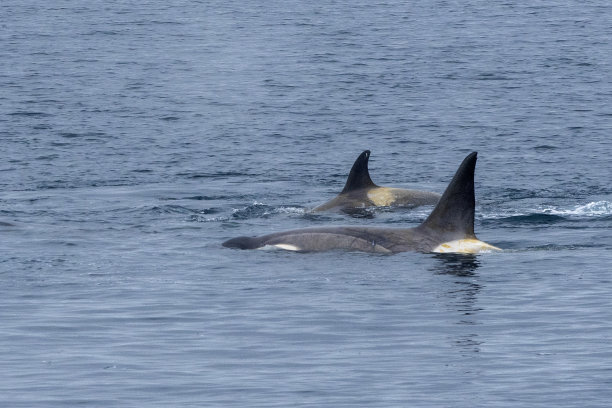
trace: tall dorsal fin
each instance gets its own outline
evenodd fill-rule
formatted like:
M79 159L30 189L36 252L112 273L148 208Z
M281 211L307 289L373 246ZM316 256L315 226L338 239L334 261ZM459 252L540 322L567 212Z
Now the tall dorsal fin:
M364 150L359 156L354 163L349 174L347 181L341 193L346 193L354 190L372 187L377 187L372 181L369 174L368 163L370 154L370 150Z
M474 174L477 157L477 152L472 152L462 162L433 211L429 216L418 228L426 228L437 233L443 234L447 237L455 239L470 238L475 238L474 229L475 198L474 189Z

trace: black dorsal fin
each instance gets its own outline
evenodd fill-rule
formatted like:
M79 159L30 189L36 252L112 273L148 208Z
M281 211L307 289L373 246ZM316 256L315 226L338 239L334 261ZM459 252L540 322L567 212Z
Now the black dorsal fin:
M474 229L475 200L474 187L474 174L477 157L477 152L471 152L463 161L434 209L427 219L418 228L426 228L434 232L441 234L450 239L475 238Z
M347 181L341 193L346 193L354 190L372 187L377 187L372 181L369 174L368 163L370 154L370 150L364 150L359 156L354 163L349 174Z

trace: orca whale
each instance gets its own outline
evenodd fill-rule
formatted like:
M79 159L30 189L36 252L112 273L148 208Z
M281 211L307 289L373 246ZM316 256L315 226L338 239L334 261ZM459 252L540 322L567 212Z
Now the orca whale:
M349 213L356 209L380 206L394 206L407 207L411 208L423 205L433 205L437 203L441 196L440 194L431 192L378 186L371 179L369 174L368 165L370 154L370 150L365 150L357 158L352 167L343 190L333 199L312 209L315 212L331 210L338 210Z
M256 249L269 247L302 252L334 250L338 249L382 253L394 253L408 251L446 253L472 253L487 252L500 249L479 240L474 232L475 197L474 188L474 173L478 153L472 152L464 159L436 206L425 221L417 227L411 228L361 227L350 226L344 227L320 227L300 229L274 233L257 237L238 237L225 241L222 245L229 248L246 249Z

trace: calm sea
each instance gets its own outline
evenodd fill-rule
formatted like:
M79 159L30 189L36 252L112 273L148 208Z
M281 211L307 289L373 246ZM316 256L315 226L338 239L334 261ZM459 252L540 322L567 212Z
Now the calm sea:
M1 1L0 12L0 406L9 407L609 407L612 396L612 6L609 1L304 1ZM377 184L442 192L467 152L478 151L476 229L480 239L505 249L500 253L469 256L405 253L387 256L348 252L304 253L229 250L219 244L228 238L311 226L334 225L416 226L433 208L376 210L367 217L307 213L340 191L355 157L364 149L371 149L370 172Z

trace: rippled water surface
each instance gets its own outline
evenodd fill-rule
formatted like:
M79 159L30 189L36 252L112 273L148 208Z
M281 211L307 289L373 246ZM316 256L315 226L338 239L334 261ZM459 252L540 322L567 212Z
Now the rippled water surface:
M0 327L0 402L7 407L329 406L508 407L608 407L612 398L612 164L611 7L607 1L525 2L442 1L268 2L205 1L191 2L7 1L0 3ZM359 217L333 213L311 214L307 210L340 192L354 159L364 149L371 149L370 172L377 184L442 192L466 153L479 151L476 173L476 232L482 240L503 248L504 252L470 256L405 253L389 256L347 252L304 253L230 250L219 245L228 238L311 226L338 225L416 226L433 208L373 210Z

